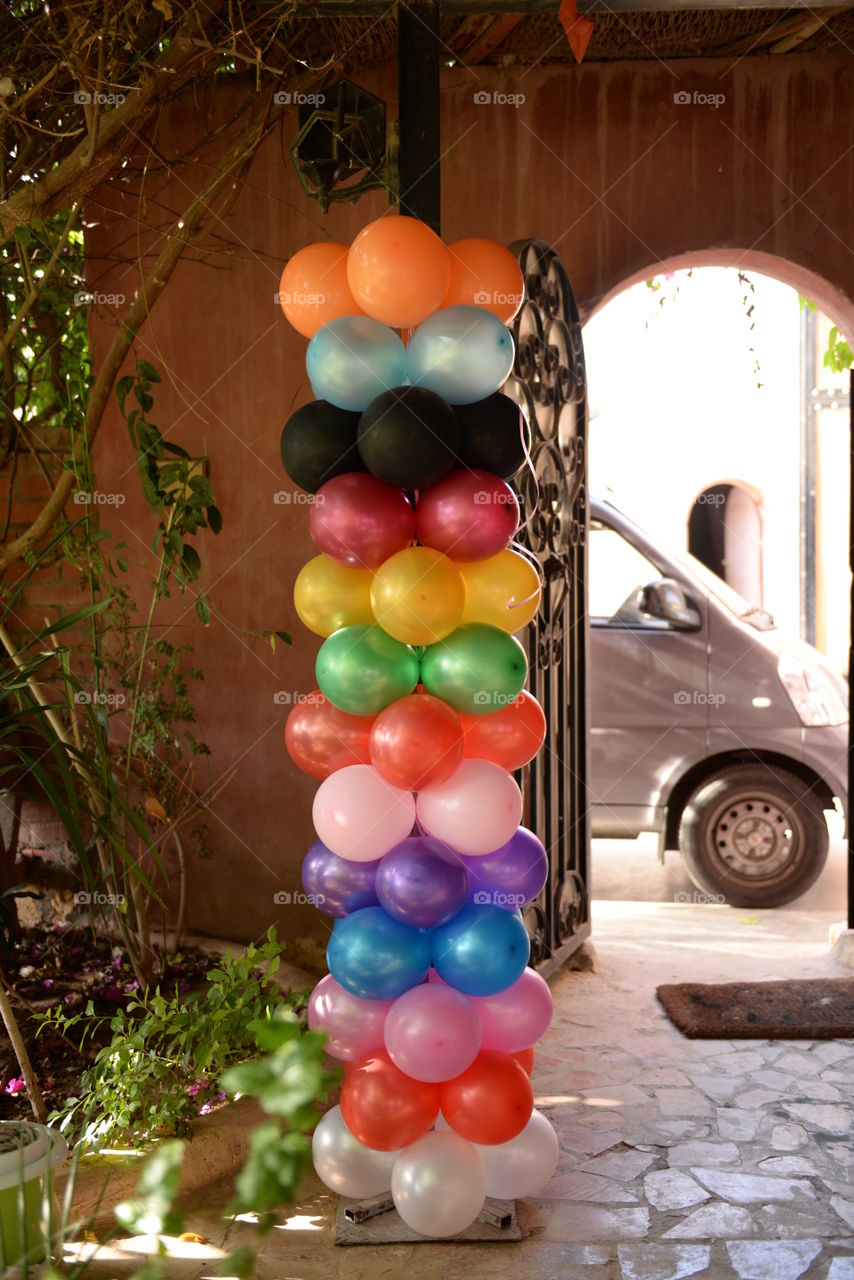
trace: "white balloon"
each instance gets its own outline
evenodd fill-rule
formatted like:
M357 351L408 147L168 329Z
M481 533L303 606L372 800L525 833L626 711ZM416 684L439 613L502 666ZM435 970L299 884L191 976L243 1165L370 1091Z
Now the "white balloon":
M485 1175L482 1161L475 1146L455 1133L433 1130L399 1153L392 1172L391 1189L396 1209L405 1223L413 1230L428 1238L445 1238L459 1234L477 1218L485 1199Z
M378 859L410 834L415 820L415 801L412 793L393 787L372 766L352 765L339 770L327 777L316 792L313 804L313 819L318 838L334 853L348 860L360 862Z
M363 1145L351 1134L344 1121L340 1106L335 1106L322 1117L315 1130L312 1139L312 1153L315 1170L323 1182L331 1189L347 1197L367 1198L389 1190L394 1162L400 1152L373 1150Z
M534 1195L547 1184L556 1166L559 1152L558 1139L552 1126L544 1115L534 1110L526 1127L514 1138L503 1144L476 1146L486 1172L486 1195L501 1199L510 1199Z
M417 794L416 809L418 820L427 833L446 843L457 852L469 856L483 855L499 849L510 840L518 828L521 819L523 803L519 787L512 775L490 761L472 758L463 760L453 775L447 781L423 789Z

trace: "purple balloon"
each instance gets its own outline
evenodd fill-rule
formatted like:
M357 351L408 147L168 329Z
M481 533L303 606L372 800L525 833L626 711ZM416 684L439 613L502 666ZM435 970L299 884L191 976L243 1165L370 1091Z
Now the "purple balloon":
M465 903L468 891L469 877L462 859L446 844L431 836L416 836L402 841L389 851L381 861L376 878L376 892L380 903L393 918L414 928L431 928L451 920Z
M318 840L310 848L302 863L302 883L307 894L311 895L318 909L332 916L342 918L362 908L379 905L374 883L381 860L356 862L339 857Z
M520 826L508 842L493 852L480 856L463 856L462 860L469 872L469 885L468 902L496 905L512 911L535 899L545 885L548 874L548 857L540 840L529 830Z

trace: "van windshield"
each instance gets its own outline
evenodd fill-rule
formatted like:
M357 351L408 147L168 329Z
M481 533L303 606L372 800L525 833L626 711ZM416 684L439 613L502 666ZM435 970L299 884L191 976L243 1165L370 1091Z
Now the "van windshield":
M753 605L703 563L686 550L678 553L670 553L673 559L683 565L685 569L701 581L704 586L741 620L749 623L759 630L767 630L774 629L776 625L773 616L759 606Z

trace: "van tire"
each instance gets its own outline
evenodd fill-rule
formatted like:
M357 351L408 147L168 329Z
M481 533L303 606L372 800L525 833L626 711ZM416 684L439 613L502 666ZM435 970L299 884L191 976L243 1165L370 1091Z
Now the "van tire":
M743 764L726 767L707 778L690 796L682 814L679 830L679 848L688 875L697 888L714 900L722 898L731 905L741 907L775 907L789 903L806 892L818 878L826 862L829 840L822 804L809 783L776 765Z

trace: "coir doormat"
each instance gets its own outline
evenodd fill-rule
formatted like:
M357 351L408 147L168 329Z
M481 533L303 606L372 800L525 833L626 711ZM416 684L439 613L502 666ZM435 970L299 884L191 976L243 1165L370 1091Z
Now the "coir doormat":
M854 978L709 984L689 983L663 985L657 988L657 996L669 1018L685 1037L716 1039L754 1038L759 1039L829 1039L854 1037Z

